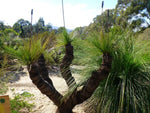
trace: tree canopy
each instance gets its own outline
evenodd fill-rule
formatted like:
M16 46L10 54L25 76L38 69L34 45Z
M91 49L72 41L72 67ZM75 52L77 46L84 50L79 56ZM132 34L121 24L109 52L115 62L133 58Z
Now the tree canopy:
M130 0L132 1L128 0L118 0L118 3L115 9L114 17L116 21L115 23L118 25L124 25L125 28L128 25L133 28L136 28L137 30L141 30L142 28L150 26L150 1L148 0Z

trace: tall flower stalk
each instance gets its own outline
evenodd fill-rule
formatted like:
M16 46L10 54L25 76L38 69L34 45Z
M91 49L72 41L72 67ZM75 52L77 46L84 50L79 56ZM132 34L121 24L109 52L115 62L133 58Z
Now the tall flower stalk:
M33 14L33 9L31 9L31 38L32 36L32 26Z
M65 20L64 11L64 7L63 0L62 1L62 9L63 19L64 29L65 27Z

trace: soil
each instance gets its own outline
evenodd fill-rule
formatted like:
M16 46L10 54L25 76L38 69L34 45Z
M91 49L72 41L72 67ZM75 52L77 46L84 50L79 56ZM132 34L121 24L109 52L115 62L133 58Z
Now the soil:
M8 83L9 91L8 89L7 93L11 99L12 98L17 94L21 94L23 92L28 92L34 95L32 99L28 100L26 100L30 103L34 103L35 107L32 109L32 113L55 113L55 112L57 108L49 98L41 93L32 82L31 79L30 79L26 68L24 68L24 70L20 72L22 73L17 73L18 77L20 77L16 79L18 80L13 81L10 83ZM60 77L57 72L50 71L49 75L52 80L54 85L59 92L63 94L65 94L66 93L68 89L66 84L63 78ZM86 102L82 104L76 106L73 110L76 113L85 113L84 108ZM79 75L78 74L74 74L75 79L78 79L79 77ZM25 111L24 113L26 113ZM56 74L58 75L55 75Z

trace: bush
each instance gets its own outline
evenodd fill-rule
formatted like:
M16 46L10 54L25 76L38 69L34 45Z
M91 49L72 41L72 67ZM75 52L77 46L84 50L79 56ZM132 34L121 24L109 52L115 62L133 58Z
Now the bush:
M18 113L29 112L33 109L30 108L34 107L34 106L33 102L32 104L27 102L28 101L25 101L26 98L30 98L30 100L33 95L27 92L22 93L24 94L19 95L19 94L14 97L14 99L10 100L11 108L11 112L14 113Z

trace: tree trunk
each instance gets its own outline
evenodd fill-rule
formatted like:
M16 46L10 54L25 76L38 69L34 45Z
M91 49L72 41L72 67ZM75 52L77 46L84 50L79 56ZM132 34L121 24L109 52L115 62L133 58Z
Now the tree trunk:
M49 78L47 69L45 65L45 62L44 57L42 54L40 57L38 61L38 62L32 64L28 66L28 70L30 77L32 81L37 87L39 90L53 101L56 106L57 104L58 110L57 108L57 113L72 113L72 109L78 104L82 103L83 102L89 98L90 98L92 94L93 94L95 90L98 86L100 82L108 76L111 69L112 58L108 53L104 53L103 56L103 58L101 66L98 70L93 72L91 76L83 87L83 88L78 91L76 88L72 93L67 99L63 100L62 101L63 96L57 91L53 85L53 84L50 78ZM70 46L69 44L68 46ZM66 57L68 57L67 55ZM70 61L71 63L71 60ZM69 64L70 66L70 63Z
M103 60L101 66L99 70L93 72L91 76L88 80L86 84L81 90L77 91L77 89L75 90L74 91L70 97L66 100L59 106L58 105L58 109L59 113L72 113L72 109L78 104L82 103L83 102L89 98L91 97L91 96L99 85L100 81L101 81L108 77L109 73L111 70L112 57L107 53L104 53L103 56Z
M42 78L50 84L53 86L51 87L54 87L52 81L49 77L48 74L49 76L48 71L45 65L45 59L43 55L43 54L39 57L38 61L39 67L40 65L39 71L42 76Z
M69 88L70 88L76 84L75 80L71 73L70 66L74 57L73 54L73 45L72 47L71 43L67 43L69 44L65 45L65 56L64 56L62 61L60 65L60 71L62 76L65 80Z
M45 57L41 56L38 61L38 63L34 63L28 66L28 70L30 77L32 81L40 91L48 97L53 101L55 105L59 106L61 102L61 100L63 96L57 91L53 85L52 81L48 76L48 72L45 66L45 60L42 59Z

